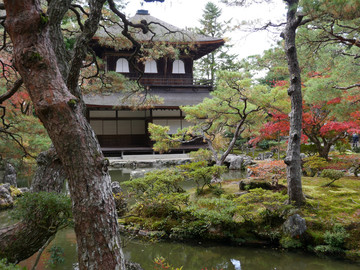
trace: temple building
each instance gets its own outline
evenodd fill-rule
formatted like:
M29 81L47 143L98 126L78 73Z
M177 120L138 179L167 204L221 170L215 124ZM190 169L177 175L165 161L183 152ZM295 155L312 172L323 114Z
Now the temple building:
M124 44L117 46L115 42L104 44L100 40L106 38L109 32L113 37L121 37L122 28L118 25L113 25L106 30L100 29L95 36L93 47L95 53L103 60L107 72L112 71L120 73L131 79L138 80L143 87L152 95L158 96L164 101L160 104L155 104L150 108L146 108L134 110L130 105L125 102L121 103L122 91L111 91L111 93L85 96L85 102L87 106L87 117L97 136L104 153L111 154L129 152L152 152L152 144L147 129L149 123L154 123L160 125L166 125L170 127L170 134L175 133L178 128L182 128L190 125L184 120L185 116L178 106L199 104L214 89L211 81L194 77L193 70L194 61L222 46L225 41L221 38L215 38L197 34L177 28L150 15L147 10L139 10L135 16L129 19L133 23L139 23L143 21L149 22L150 31L145 33L140 29L133 29L132 34L136 40L146 46L151 43L159 46L176 48L177 53L175 57L165 53L154 59L139 61L134 65L131 59L135 47ZM181 150L193 150L199 146L194 145L182 145Z

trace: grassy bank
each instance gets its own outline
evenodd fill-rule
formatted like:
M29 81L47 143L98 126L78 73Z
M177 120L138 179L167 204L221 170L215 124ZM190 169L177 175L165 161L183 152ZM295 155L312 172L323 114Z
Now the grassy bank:
M279 188L268 190L260 188L250 189L246 191L239 191L239 179L229 180L222 183L221 188L217 185L205 184L202 189L196 188L185 192L177 188L176 183L170 181L174 176L182 174L175 169L170 172L155 172L153 176L145 180L138 180L133 186L133 192L137 194L137 202L123 218L119 221L127 231L138 232L157 231L151 235L184 240L197 239L224 242L239 245L266 245L280 247L286 249L302 249L326 256L335 256L360 261L360 200L359 196L360 186L360 180L354 177L344 177L336 181L331 187L323 187L329 180L318 177L303 177L303 186L307 199L306 205L300 209L284 204L287 199L286 188L281 186L286 184L284 179L279 179ZM284 233L283 225L287 218L297 213L306 220L307 231L303 234L292 237ZM170 176L161 180L161 175ZM139 186L148 188L139 191ZM177 182L186 181L180 177Z

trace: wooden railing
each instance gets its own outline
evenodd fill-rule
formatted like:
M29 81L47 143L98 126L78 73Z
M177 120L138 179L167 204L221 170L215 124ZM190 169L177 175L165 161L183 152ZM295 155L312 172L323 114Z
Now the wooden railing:
M188 77L161 77L145 75L140 78L140 79L140 83L146 86L178 86L199 87L212 87L213 85L212 81L207 79L200 79ZM135 80L139 79L139 77L135 76L135 74L127 74L125 75L131 79Z

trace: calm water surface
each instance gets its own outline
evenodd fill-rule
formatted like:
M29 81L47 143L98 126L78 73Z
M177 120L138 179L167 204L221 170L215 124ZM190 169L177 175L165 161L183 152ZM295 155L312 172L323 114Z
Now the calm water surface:
M236 247L217 245L187 244L183 243L169 242L146 243L141 241L122 239L126 246L123 248L125 257L134 262L140 263L145 270L149 270L154 269L154 258L161 256L167 259L168 262L177 267L183 266L183 270L199 270L206 269L251 270L355 270L359 270L360 266L340 261L319 258L310 254L285 252L277 250L254 248ZM44 251L38 270L50 269L59 270L71 270L76 262L76 241L74 232L70 229L66 229L58 233L58 234L52 245L61 246L65 251L65 262L53 268L46 268L50 255L48 252ZM35 259L35 255L33 257L20 264L30 268Z

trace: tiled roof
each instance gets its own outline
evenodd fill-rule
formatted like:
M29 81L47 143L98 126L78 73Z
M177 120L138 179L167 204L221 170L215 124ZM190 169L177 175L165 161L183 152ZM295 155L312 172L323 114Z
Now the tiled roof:
M204 98L209 98L210 96L209 91L201 91L197 92L193 91L181 92L172 92L159 90L157 91L152 91L151 94L162 98L164 102L161 104L156 105L153 107L176 107L184 105L195 105L203 101ZM98 95L87 95L83 98L87 106L100 106L104 107L121 106L129 106L121 102L123 95L120 91L120 93L114 93Z
M219 43L223 44L224 40L221 38L216 38L198 34L195 34L189 31L185 30L179 28L150 15L144 10L139 10L145 12L139 12L134 16L129 19L133 24L139 24L143 21L149 22L150 31L144 34L141 29L131 29L131 32L136 39L140 41L148 41L152 40L155 41L178 42L183 42L187 43L191 42L200 43ZM121 37L122 27L115 24L111 26L106 28L107 31L116 37ZM95 35L95 38L103 38L108 36L108 35L103 28L99 28L99 29Z

